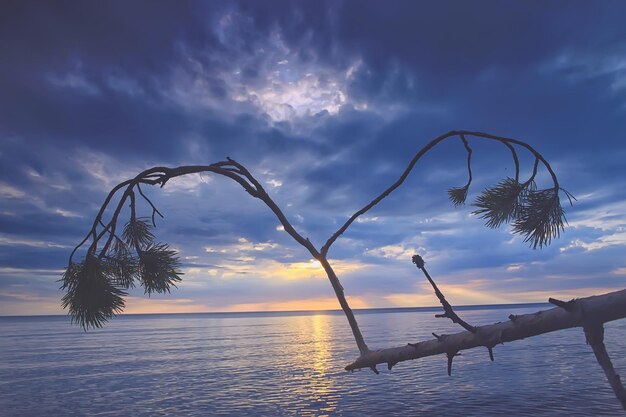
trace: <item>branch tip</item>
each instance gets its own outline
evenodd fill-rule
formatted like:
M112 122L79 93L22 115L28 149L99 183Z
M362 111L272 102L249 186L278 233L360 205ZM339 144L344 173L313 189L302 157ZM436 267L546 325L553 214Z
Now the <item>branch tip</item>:
M421 256L417 254L416 254L412 256L412 263L414 263L418 269L423 269L425 264L425 262Z
M444 313L436 315L434 316L439 318L444 317L450 318L454 323L458 324L466 330L475 333L477 328L469 324L460 318L453 309L451 304L446 299L443 293L441 292L433 279L425 268L425 263L422 257L416 254L412 257L412 261L418 269L420 269L431 285L436 295L444 309Z

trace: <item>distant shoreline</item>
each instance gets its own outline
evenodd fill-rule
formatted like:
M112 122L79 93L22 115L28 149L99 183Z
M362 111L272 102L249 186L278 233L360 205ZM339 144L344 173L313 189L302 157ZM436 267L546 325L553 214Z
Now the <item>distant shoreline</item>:
M125 313L117 315L116 318L122 318L126 317L135 318L148 317L183 316L234 317L291 316L322 315L342 315L343 311L339 309L334 309L330 310L309 310L263 311L225 312L200 312L178 313ZM418 312L441 311L442 306L430 306L428 307L397 307L379 308L353 309L356 315L388 313ZM455 310L488 310L512 308L521 308L544 307L552 306L551 304L543 302L537 303L492 304L454 306ZM48 315L0 315L0 319L33 318L68 318L67 314L52 314Z

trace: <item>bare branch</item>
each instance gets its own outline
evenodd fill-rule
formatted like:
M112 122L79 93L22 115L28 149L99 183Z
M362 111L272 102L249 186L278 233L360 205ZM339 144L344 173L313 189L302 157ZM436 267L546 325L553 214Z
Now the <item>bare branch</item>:
M97 234L96 229L98 224L102 222L102 217L111 200L118 190L129 184L133 180L128 180L119 184L112 189L107 196L98 213L95 218L91 229L85 238L74 248L69 257L68 265L71 265L73 257L79 248L87 242L91 235L92 239L97 239Z
M137 222L135 192L135 188L152 209L152 221L154 226L154 214L162 215L153 203L142 191L140 184L158 185L162 187L172 178L196 173L211 172L230 178L240 184L250 195L263 201L277 217L287 233L308 250L313 257L322 260L319 252L308 239L299 234L281 210L266 192L259 181L241 164L232 159L209 165L189 166L182 166L173 168L163 167L155 167L144 171L132 179L122 182L111 190L96 217L91 230L83 240L71 253L68 268L72 265L72 258L77 250L91 238L91 243L88 250L88 256L94 255L98 249L100 241L106 236L106 240L99 253L98 258L105 258L114 239L119 239L116 234L116 229L120 215L126 201L130 200L130 212L131 222ZM325 261L325 268L338 298L348 318L354 333L357 344L364 352L367 348L354 317L343 294L343 288L340 284L329 263ZM104 214L116 194L123 189L124 190L107 224L103 220ZM147 245L135 240L132 244L139 255ZM105 314L99 323L113 314ZM98 225L102 225L103 229L98 232ZM161 252L169 254L165 247Z
M137 185L137 189L139 193L144 199L151 207L153 211L152 212L151 218L153 226L154 227L156 227L155 218L155 214L158 214L161 218L165 218L164 217L161 212L157 209L153 203L143 192L139 183Z
M441 318L449 318L454 323L458 324L466 330L473 333L476 332L476 328L463 320L459 317L438 287L426 269L424 260L418 255L414 255L412 258L412 262L416 265L417 268L421 270L433 288L436 295L444 309L444 314L439 314L434 317Z
M464 134L460 134L460 137L467 153L467 163L468 175L468 179L467 188L471 184L472 180L471 159L472 153L473 152Z
M473 179L471 165L472 150L467 140L464 135L460 135L462 142L467 153L467 159L468 181L464 186L460 187L453 187L448 190L449 197L455 206L459 206L465 203L468 193L468 191Z
M537 160L535 167L535 172L539 161L545 166L553 181L555 187L558 191L559 187L558 180L550 165L540 153L527 143L514 139L489 134L481 132L465 131L450 131L436 138L420 149L410 162L398 179L389 187L365 206L353 214L327 241L322 247L320 252L322 256L326 256L331 246L348 228L356 219L367 212L388 196L400 186L406 179L422 156L423 156L441 142L451 137L458 136L471 136L478 138L495 141L508 145L518 145L528 150ZM516 153L514 153L514 161L518 162Z

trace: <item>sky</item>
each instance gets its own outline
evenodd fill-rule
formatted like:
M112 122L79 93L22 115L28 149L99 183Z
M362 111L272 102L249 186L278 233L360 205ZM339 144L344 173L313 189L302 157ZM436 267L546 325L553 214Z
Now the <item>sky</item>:
M297 230L319 248L346 219L394 182L418 150L441 133L460 129L486 132L527 141L551 163L562 186L578 199L572 206L564 202L568 227L550 246L534 250L507 226L490 230L473 211L472 201L482 190L513 174L514 166L506 147L472 138L474 180L466 206L453 207L446 190L466 183L465 151L459 139L446 141L427 154L400 188L353 224L328 252L352 308L431 306L438 303L423 276L410 261L418 253L453 305L547 301L548 296L565 299L623 289L626 276L626 35L625 2L552 1L546 2L492 1L269 1L175 2L160 1L48 2L3 1L0 6L0 315L63 314L59 281L71 251L87 232L109 189L149 167L214 163L230 157L245 165L260 181ZM129 292L125 313L330 309L340 308L321 266L283 230L269 209L228 178L202 173L172 180L164 187L145 190L166 218L157 220L156 237L179 251L184 279L170 294L146 296L140 288ZM532 157L520 151L523 176L532 170ZM140 214L150 215L150 208L142 205Z

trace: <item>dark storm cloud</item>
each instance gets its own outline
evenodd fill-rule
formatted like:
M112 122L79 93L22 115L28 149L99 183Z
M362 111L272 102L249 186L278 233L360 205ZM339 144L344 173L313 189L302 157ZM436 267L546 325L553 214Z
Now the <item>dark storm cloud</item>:
M120 1L92 4L70 1L34 4L17 1L3 2L2 25L2 51L9 60L3 60L4 77L2 81L5 86L16 79L23 82L40 80L40 70L52 71L65 68L75 60L96 68L117 69L145 76L160 72L168 68L162 64L172 61L176 55L177 41L196 48L215 42L207 25L211 18L210 14L198 13L197 4L189 3L174 4L166 1L126 3ZM148 76L138 82L150 81ZM16 89L25 85L15 85ZM23 70L17 74L14 70Z
M44 249L40 248L24 248L3 250L0 256L0 262L4 267L28 269L40 269L53 268L58 269L64 265L59 265L59 260L67 256L67 252L69 248L51 248L49 247Z
M108 188L148 166L215 162L229 156L245 164L257 175L297 228L319 245L351 215L397 179L412 156L431 139L450 129L482 130L530 141L554 165L564 187L582 199L574 208L567 208L572 227L549 248L534 252L505 229L486 230L469 205L453 210L445 191L466 181L464 149L458 139L443 144L423 159L401 188L350 228L330 252L338 261L365 263L375 269L347 273L344 284L354 286L353 295L415 292L415 285L402 277L405 251L425 249L440 273L459 284L478 273L521 274L538 288L557 287L532 280L557 269L578 278L556 280L566 288L612 286L624 267L616 253L624 248L623 180L625 176L626 28L622 22L626 6L620 2L468 2L358 1L132 2L55 2L46 3L4 2L0 8L0 217L1 267L50 269L64 266L68 247L78 242L88 228ZM262 263L274 258L283 263L308 261L308 254L275 226L279 224L268 209L245 194L236 183L209 177L149 191L166 215L157 230L158 238L178 246L186 267L250 272L238 267L238 256ZM222 306L229 295L235 303L296 297L302 290L323 297L325 287L318 283L292 283L282 292L275 285L238 282L207 280L206 296ZM510 156L502 146L472 140L476 167L471 197L513 172ZM16 285L16 274L4 272L0 291ZM265 243L274 249L252 250L240 241ZM206 252L207 247L231 251L222 257ZM507 289L493 280L494 292ZM533 159L523 158L525 174ZM384 270L398 274L380 280Z
M386 83L394 73L407 73L417 80L416 90L407 90L405 85L397 84L403 91L391 89L390 94L396 99L398 95L410 100L421 100L424 94L432 98L461 96L467 86L485 79L498 78L498 73L512 85L515 79L534 69L535 65L551 60L563 52L578 51L596 54L617 52L623 47L626 30L621 23L624 5L618 2L591 4L587 2L564 2L536 3L505 1L482 2L479 8L476 4L455 1L423 2L400 1L387 4L383 7L376 1L342 2L270 2L276 7L267 7L267 3L243 2L241 8L255 17L256 26L266 31L278 25L291 46L312 45L316 55L331 62L356 56L366 61L369 71L362 73L363 78L358 80L356 91L369 97L390 87Z

